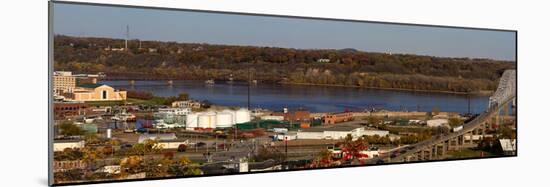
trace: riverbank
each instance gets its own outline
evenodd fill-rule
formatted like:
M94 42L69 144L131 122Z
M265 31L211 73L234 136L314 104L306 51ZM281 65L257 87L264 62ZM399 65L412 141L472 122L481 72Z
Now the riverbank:
M435 107L443 111L448 111L464 113L468 111L468 100L471 104L471 112L479 112L484 110L487 105L488 98L483 96L473 96L469 99L466 94L432 93L428 92L423 93L410 91L402 91L375 89L368 89L346 88L334 86L287 86L286 84L266 83L261 82L256 85L250 87L250 94L246 82L235 82L231 84L223 82L213 85L207 85L202 81L178 81L174 80L172 85L168 85L166 81L136 81L133 85L126 81L100 81L101 84L106 84L120 90L137 90L150 93L156 96L165 97L175 97L183 92L188 93L191 99L199 101L207 101L211 104L216 105L242 107L247 107L249 103L251 108L263 108L273 110L279 110L285 107L291 109L303 108L315 112L354 111L370 110L374 108L378 110L407 111L432 111ZM153 102L160 104L160 100Z
M457 92L453 91L437 90L426 90L416 89L394 88L373 87L363 86L347 85L325 84L301 83L294 83L282 82L279 84L284 85L291 85L312 86L318 86L333 87L354 88L375 89L379 90L400 91L416 92L431 93L440 93L453 94L466 95L471 94L469 95L484 96L488 96L492 95L494 91L487 90L483 90L471 92Z
M491 96L494 91L488 90L482 90L470 92L461 92L442 90L429 90L417 89L395 88L375 87L363 86L351 85L329 84L302 83L283 82L279 82L275 83L270 82L265 84L292 85L305 86L333 87L352 88L372 89L377 90L402 91L411 92L434 93L438 93L453 94L462 95L483 96ZM170 85L168 81L207 81L205 80L200 80L178 79L165 79L159 78L155 79L137 78L139 79L123 78L110 78L112 79L107 78L102 80L107 81L167 81L167 83L165 84ZM219 80L214 84L225 84L226 81ZM236 83L247 83L244 81L233 81ZM261 84L260 82L256 84Z

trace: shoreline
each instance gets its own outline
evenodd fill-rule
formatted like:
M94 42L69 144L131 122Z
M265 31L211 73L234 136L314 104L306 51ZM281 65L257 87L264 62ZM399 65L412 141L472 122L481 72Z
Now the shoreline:
M417 89L397 88L370 87L366 86L347 85L329 84L302 83L277 82L279 83L268 83L266 84L285 85L290 86L294 85L303 86L315 86L330 87L353 88L373 89L376 90L400 91L411 92L434 93L454 94L461 95L466 95L470 94L474 96L491 96L494 91L484 90L477 91L468 93L469 92L444 91L446 90L421 90ZM186 79L138 79L122 78L117 79L104 79L99 81L129 81L133 80L138 81L176 81L180 80L187 81L204 81L206 80ZM234 81L237 82L247 82L245 81Z
M333 87L354 88L358 88L373 89L380 90L401 91L415 92L432 93L443 93L450 94L467 95L469 94L479 96L489 96L494 92L492 91L484 90L472 92L468 93L469 92L457 92L453 91L435 90L420 90L416 89L396 88L389 88L375 87L361 86L347 85L325 84L303 83L280 83L278 84L285 85L292 85L313 86L320 86Z

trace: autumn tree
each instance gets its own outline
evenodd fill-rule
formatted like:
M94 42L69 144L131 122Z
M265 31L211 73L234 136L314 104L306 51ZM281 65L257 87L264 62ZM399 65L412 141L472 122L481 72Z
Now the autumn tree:
M65 121L58 125L60 132L60 134L67 136L80 136L84 134L84 132L81 128L69 121Z
M198 167L198 165L194 163L188 158L184 156L182 156L181 158L174 163L170 169L170 171L173 175L180 176L189 176L200 175L202 174L202 170Z
M454 127L462 125L464 121L462 119L455 117L451 118L449 120L449 125L452 127Z

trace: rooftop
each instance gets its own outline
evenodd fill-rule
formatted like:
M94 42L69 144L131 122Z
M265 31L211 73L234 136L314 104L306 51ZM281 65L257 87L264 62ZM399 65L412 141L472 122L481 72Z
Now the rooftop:
M337 126L321 127L315 127L303 129L302 132L316 132L333 131L351 131L358 128L363 128L359 125L335 125Z
M80 84L82 85L78 85L78 87L89 88L95 89L96 88L105 85L103 84Z
M85 140L79 139L56 139L55 138L54 143L74 143L83 141Z
M141 143L148 139L158 139L164 141L169 140L173 140L177 139L176 135L173 133L163 133L161 134L143 134L139 136L138 142Z

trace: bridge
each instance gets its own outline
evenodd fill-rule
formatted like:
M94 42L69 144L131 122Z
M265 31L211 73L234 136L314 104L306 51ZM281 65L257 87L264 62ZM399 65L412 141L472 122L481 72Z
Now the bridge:
M506 70L500 79L498 87L494 93L489 99L489 103L487 109L472 120L463 125L463 129L444 135L438 135L430 139L413 144L408 146L395 149L382 156L371 160L370 164L378 163L382 160L385 162L402 162L419 161L443 159L448 151L464 148L476 147L478 142L490 135L486 135L486 130L488 130L491 120L495 119L495 124L499 125L499 117L502 111L507 115L510 104L515 105L516 93L516 70Z

